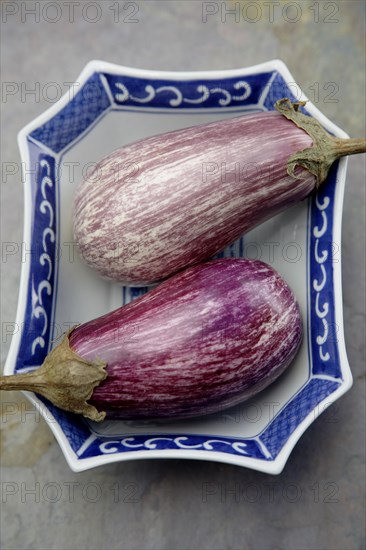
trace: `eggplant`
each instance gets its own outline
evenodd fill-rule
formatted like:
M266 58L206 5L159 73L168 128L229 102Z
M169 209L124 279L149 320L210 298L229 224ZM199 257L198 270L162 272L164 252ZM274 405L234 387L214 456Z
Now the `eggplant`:
M19 389L33 391L45 397L62 409L81 414L97 422L106 418L130 419L185 418L214 413L235 405L253 396L273 382L288 366L294 358L302 340L302 323L298 304L289 286L273 268L261 261L241 259L221 259L193 266L175 275L140 298L112 312L74 328L47 356L42 367L28 373L0 377L0 389L7 390Z
M73 221L74 238L81 256L86 263L106 279L127 284L149 284L158 282L189 266L210 258L244 233L310 195L325 178L332 163L341 156L366 151L366 141L355 139L335 139L327 133L315 119L300 112L299 107L305 103L292 103L284 98L275 104L278 111L256 113L149 137L115 151L100 161L91 175L77 186L74 202Z

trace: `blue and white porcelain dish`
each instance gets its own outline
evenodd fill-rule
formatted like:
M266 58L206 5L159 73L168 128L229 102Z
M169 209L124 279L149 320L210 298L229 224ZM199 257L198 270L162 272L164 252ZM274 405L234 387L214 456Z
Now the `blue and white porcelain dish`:
M4 374L25 372L38 367L61 334L71 327L112 310L146 292L147 288L124 287L103 281L81 261L73 241L71 219L73 195L76 183L96 162L116 148L141 138L171 130L257 111L272 110L275 100L285 97L295 100L307 100L282 61L274 60L255 66L241 69L206 72L166 72L134 69L99 61L90 62L64 97L20 132L19 143L25 176L24 246L31 251L22 267L18 308L16 321L21 330L13 336ZM183 458L209 460L234 464L273 474L281 472L296 442L318 415L352 386L352 378L346 354L343 328L340 250L342 208L347 160L343 158L333 167L327 180L316 195L260 226L227 248L221 255L259 258L275 267L288 282L299 301L304 323L304 340L296 360L280 379L253 399L227 411L193 420L164 422L107 421L97 424L60 410L30 392L27 396L41 412L52 430L71 468L80 471L111 462L143 458ZM326 129L338 137L349 137L324 116L312 103L307 102L306 111L319 120Z

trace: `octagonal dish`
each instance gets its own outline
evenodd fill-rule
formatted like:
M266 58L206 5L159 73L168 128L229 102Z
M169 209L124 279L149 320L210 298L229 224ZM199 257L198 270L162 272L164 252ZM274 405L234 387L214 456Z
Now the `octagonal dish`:
M24 247L32 251L23 262L15 333L5 367L5 374L30 371L38 367L59 337L73 325L84 322L127 303L147 291L148 287L125 287L103 281L80 260L73 240L71 219L73 195L76 183L104 156L120 146L154 134L256 111L272 110L275 100L285 97L295 100L307 100L282 61L275 60L244 69L204 72L166 72L134 69L98 61L90 62L64 97L20 132L19 143L24 170L25 215L24 224ZM79 471L112 462L142 458L187 458L226 462L273 474L281 472L296 442L318 415L352 386L352 379L344 344L342 307L340 249L342 207L347 160L343 159L333 166L327 180L316 195L261 225L225 249L219 256L259 258L270 264L281 273L296 294L302 312L305 336L298 356L287 372L271 386L254 398L232 409L192 420L167 422L107 421L97 424L60 410L34 394L26 394L42 414L52 430L71 468ZM338 137L349 137L321 114L309 101L305 110L319 120L326 129Z

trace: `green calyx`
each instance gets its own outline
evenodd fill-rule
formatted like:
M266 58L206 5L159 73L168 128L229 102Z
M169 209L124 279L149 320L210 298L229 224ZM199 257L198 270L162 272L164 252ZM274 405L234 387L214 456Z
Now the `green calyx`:
M278 112L293 122L300 128L307 132L309 136L313 139L313 145L290 156L287 165L287 173L297 179L299 176L294 173L297 166L301 166L313 174L316 178L316 188L325 180L332 165L339 157L366 152L366 140L362 138L348 139L335 138L326 131L317 120L310 116L306 115L299 111L299 108L305 105L306 101L292 103L288 98L284 98L277 101L274 106Z
M95 421L101 421L106 417L106 412L100 412L92 405L87 402L92 396L94 390L107 376L106 363L100 360L86 361L70 348L68 332L64 337L61 343L50 352L41 367L29 373L6 376L0 376L0 390L15 390L32 391L43 396L61 409L75 413L81 414L85 417Z

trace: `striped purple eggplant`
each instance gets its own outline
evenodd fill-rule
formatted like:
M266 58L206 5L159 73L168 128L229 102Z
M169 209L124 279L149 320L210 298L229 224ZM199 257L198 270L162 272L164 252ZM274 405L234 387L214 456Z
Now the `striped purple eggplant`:
M0 388L31 390L41 394L63 409L82 414L94 420L109 418L131 419L144 418L183 418L213 413L235 405L253 396L274 381L292 361L301 342L302 324L298 305L290 288L275 270L261 261L238 259L222 259L201 264L180 272L137 300L110 313L75 328L47 357L42 367L31 373L1 377Z
M342 140L332 138L316 120L299 112L299 105L283 100L275 105L279 111L257 113L167 133L147 138L117 150L100 161L91 175L78 185L75 197L73 223L75 240L83 260L103 277L128 284L145 284L159 281L184 268L210 258L244 233L264 221L308 196L325 178L330 165L340 156L365 151L365 140Z

